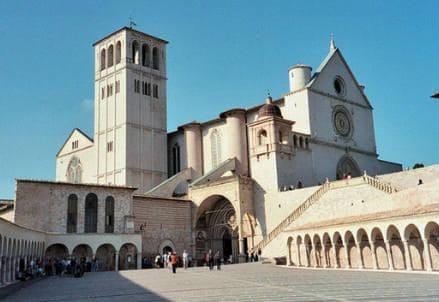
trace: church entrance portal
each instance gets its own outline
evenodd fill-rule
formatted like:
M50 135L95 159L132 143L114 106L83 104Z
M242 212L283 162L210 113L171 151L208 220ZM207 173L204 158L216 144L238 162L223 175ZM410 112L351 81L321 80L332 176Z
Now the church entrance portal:
M361 176L361 172L358 165L355 161L354 159L347 155L344 155L339 161L337 165L336 175L336 179L342 179L348 177L348 175L352 177L357 177Z
M234 208L230 201L222 196L215 195L207 199L200 205L198 217L195 230L196 250L196 259L199 265L204 265L204 255L211 249L214 254L219 250L225 262L229 261L233 263L238 262L239 249L238 240L238 226L235 209Z

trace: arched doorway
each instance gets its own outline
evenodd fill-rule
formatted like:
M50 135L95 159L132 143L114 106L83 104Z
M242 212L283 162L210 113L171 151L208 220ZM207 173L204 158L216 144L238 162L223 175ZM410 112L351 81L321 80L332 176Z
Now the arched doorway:
M99 246L97 250L96 249L97 270L100 271L114 271L115 269L115 259L116 251L113 245L109 244L104 244L100 246Z
M61 244L53 244L49 246L48 247L45 252L45 258L50 258L58 259L60 260L68 257L69 253L68 254L68 249L65 245Z
M218 195L214 195L202 202L199 208L195 228L196 254L196 260L200 266L203 262L204 256L210 248L214 253L219 250L222 254L224 260L234 263L238 262L239 249L238 236L238 219L236 216L236 212L231 202L225 197Z
M356 177L361 176L361 172L359 167L355 160L351 157L347 155L344 155L339 161L337 165L336 172L336 178L338 179L342 179L347 176L349 175L352 177Z
M119 255L119 270L137 269L137 249L135 245L131 243L126 243L120 248Z
M93 253L91 247L86 244L80 244L75 247L72 252L72 258L73 258L78 262L90 262L92 259Z

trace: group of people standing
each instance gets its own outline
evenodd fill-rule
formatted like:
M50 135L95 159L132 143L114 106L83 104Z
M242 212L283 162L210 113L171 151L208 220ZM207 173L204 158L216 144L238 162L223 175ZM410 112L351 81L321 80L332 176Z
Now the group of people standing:
M155 259L155 264L156 268L170 268L174 274L175 273L178 266L182 266L185 270L186 269L188 268L192 260L190 255L184 249L182 256L178 256L176 252L174 250L173 252L169 251L168 253L164 253L163 255L157 255Z
M223 261L223 258L221 253L220 250L217 250L214 255L212 251L210 248L207 254L206 252L205 259L205 263L209 268L209 270L213 270L214 266L218 267L217 268L217 270L221 270L221 265Z

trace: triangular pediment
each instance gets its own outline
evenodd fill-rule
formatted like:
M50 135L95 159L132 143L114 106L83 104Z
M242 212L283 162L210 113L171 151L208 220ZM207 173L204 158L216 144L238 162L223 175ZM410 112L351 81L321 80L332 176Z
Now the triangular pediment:
M344 99L350 102L373 109L371 105L361 86L360 86L346 61L338 48L331 51L324 60L316 71L307 87L322 93L332 95L337 98ZM341 91L337 91L334 83L337 79L342 84Z
M94 143L92 139L82 131L78 128L76 128L72 130L72 131L56 155L57 157L79 150L93 146ZM77 141L77 146L76 144L74 149L72 143L74 142Z

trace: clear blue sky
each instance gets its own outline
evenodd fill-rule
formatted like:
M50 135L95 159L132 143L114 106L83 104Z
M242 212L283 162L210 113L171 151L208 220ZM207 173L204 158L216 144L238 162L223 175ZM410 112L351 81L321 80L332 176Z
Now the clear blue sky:
M130 15L138 25L137 29L168 40L168 130L173 130L180 124L194 120L201 121L217 117L218 113L233 107L249 107L263 102L268 88L276 98L288 91L287 68L297 63L306 63L316 69L327 53L330 34L333 33L337 44L360 83L366 86L366 93L373 106L377 146L381 159L400 162L406 167L418 162L432 164L439 162L439 102L428 97L439 88L439 4L435 1L228 1L36 1L2 0L0 4L0 106L0 198L14 198L14 178L55 179L55 155L72 129L77 127L93 136L93 42L127 24Z

